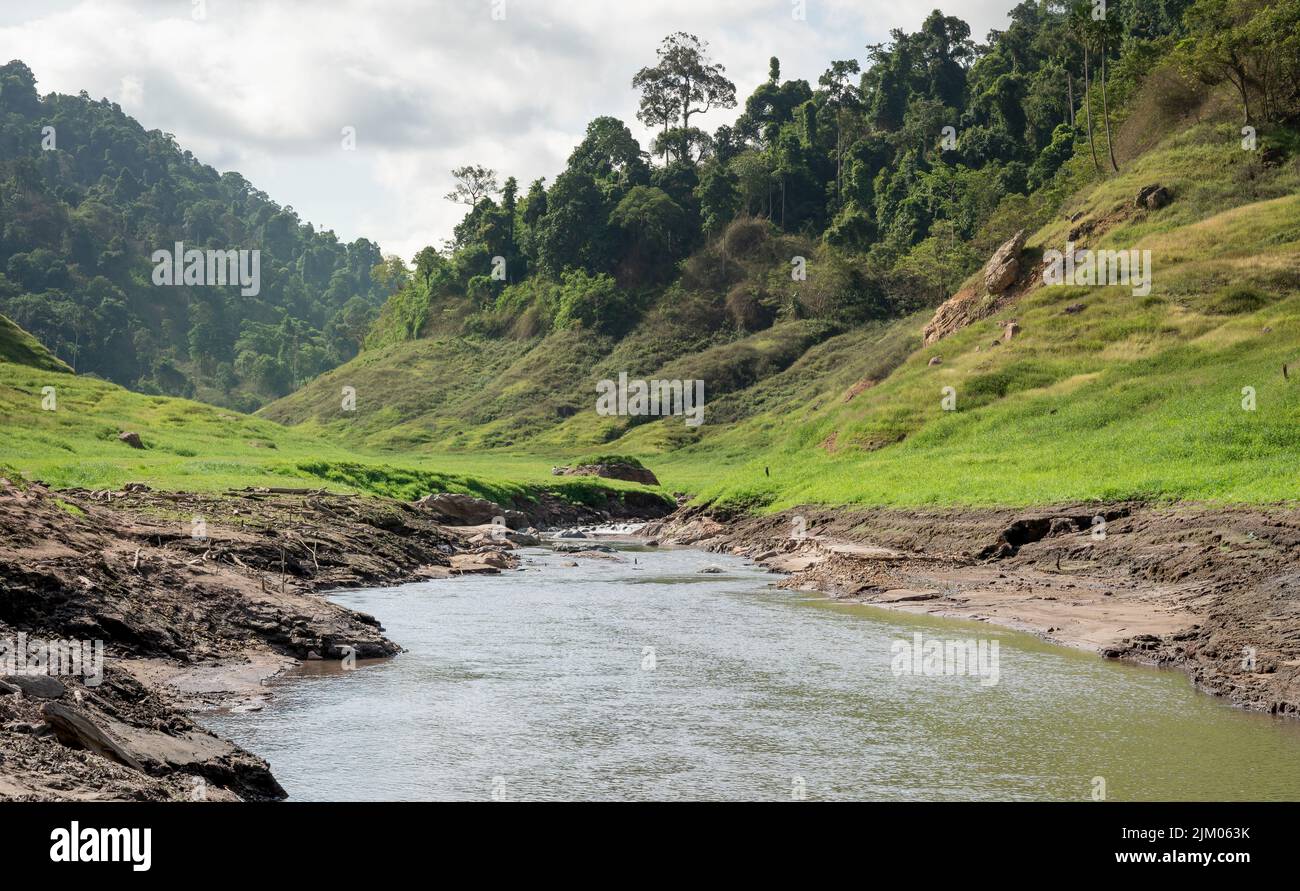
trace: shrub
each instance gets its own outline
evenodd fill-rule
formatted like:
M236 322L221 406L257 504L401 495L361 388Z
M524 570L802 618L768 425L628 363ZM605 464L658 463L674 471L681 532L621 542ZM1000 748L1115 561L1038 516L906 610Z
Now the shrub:
M1233 315L1252 312L1261 308L1268 302L1266 298L1253 288L1247 285L1236 284L1227 286L1218 290L1207 305L1207 311L1212 314L1223 315Z
M580 269L565 271L559 295L559 303L554 322L556 328L564 329L580 325L604 333L618 333L630 326L634 307L626 292L619 288L611 276L603 273L593 276Z
M728 293L726 299L726 307L729 317L736 326L747 331L757 331L769 328L775 317L775 310L760 287L751 283L742 282L734 286Z
M753 257L770 240L772 227L768 221L753 217L738 217L726 229L723 235L723 247L727 256L734 259Z

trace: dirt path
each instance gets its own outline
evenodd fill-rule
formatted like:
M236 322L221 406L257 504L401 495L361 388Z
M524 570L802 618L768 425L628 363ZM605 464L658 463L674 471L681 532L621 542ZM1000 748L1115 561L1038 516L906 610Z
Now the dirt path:
M1198 687L1248 709L1300 717L1300 511L1290 508L1149 507L1136 504L1013 510L910 511L797 509L766 517L713 516L703 509L686 509L646 530L662 540L735 553L791 575L782 585L905 611L987 621L1118 659L1183 668Z

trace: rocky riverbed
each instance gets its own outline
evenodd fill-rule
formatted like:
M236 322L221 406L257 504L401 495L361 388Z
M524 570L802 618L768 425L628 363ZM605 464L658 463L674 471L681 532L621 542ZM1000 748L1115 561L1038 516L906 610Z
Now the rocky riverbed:
M375 618L334 605L318 594L327 590L514 569L516 544L533 543L537 527L654 517L666 509L661 501L631 492L600 507L570 504L550 497L505 507L458 494L411 503L294 489L254 489L215 495L153 492L144 484L129 484L122 491L48 490L44 486L0 480L0 659L0 728L0 799L265 800L286 795L262 759L200 728L190 716L195 708L218 706L258 708L265 680L302 660L367 659L399 652ZM85 663L74 673L50 670L39 661L69 642L89 654L102 641L102 672Z
M1068 505L1051 508L923 511L799 509L755 518L688 506L665 518L663 502L635 494L595 507L550 500L503 506L460 495L435 495L413 503L294 489L256 489L210 495L154 492L137 483L115 492L60 490L0 480L0 659L35 642L102 642L102 671L18 673L0 662L0 799L264 800L285 796L264 760L203 729L191 715L203 708L258 709L266 697L265 680L305 660L368 659L400 652L375 618L328 602L321 592L516 569L515 547L537 544L538 529L650 518L641 536L744 556L788 576L780 584L895 609L990 621L1114 658L1183 669L1199 688L1246 708L1290 717L1300 715L1300 512L1293 508L1160 507L1140 504ZM577 540L566 547L574 558L611 558Z

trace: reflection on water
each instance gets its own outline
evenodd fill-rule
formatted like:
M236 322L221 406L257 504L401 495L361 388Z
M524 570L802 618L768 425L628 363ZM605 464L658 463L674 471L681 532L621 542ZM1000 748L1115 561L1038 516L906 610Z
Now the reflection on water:
M336 664L313 664L276 685L276 699L261 713L204 715L202 722L265 758L292 798L301 800L712 799L1090 799L1098 776L1111 799L1300 799L1300 724L1237 711L1194 691L1184 675L1111 663L984 624L903 615L771 588L772 576L727 557L688 550L626 551L621 562L579 558L530 548L526 571L341 593L334 600L377 616L406 653L343 673ZM997 640L1000 682L984 687L977 677L898 675L891 670L891 644L920 631L928 637Z

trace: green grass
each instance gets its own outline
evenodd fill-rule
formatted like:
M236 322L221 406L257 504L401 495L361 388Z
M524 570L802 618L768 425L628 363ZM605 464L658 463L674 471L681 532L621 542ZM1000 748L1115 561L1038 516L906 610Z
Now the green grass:
M1080 195L1067 213L1082 210L1087 217L1125 216L1086 246L1150 248L1155 269L1152 294L1136 298L1127 287L1035 289L1006 311L909 355L887 378L846 403L836 395L844 380L880 362L879 347L863 343L833 386L809 386L804 409L756 415L654 464L665 486L690 488L699 498L773 510L804 503L908 505L1022 505L1080 499L1134 498L1258 503L1299 499L1300 375L1285 380L1280 367L1300 364L1300 200L1295 165L1246 177L1235 167L1251 163L1219 129L1207 127L1172 140L1123 173ZM1134 193L1146 182L1164 182L1175 191L1175 203L1153 214L1128 214ZM1030 239L1030 247L1061 246L1070 223L1054 221ZM1002 321L1015 317L1022 329L1012 342L994 347ZM941 387L957 391L957 411L942 411ZM1243 387L1255 388L1255 411L1243 410ZM918 331L915 319L897 323L898 333ZM1086 305L1078 315L1061 311L1075 301Z
M59 486L114 487L135 479L162 488L212 490L249 485L312 485L409 499L433 490L463 491L503 501L553 490L574 501L596 501L631 484L593 478L553 478L550 469L594 454L627 456L652 470L668 490L757 511L808 503L914 506L1021 505L1092 499L1188 500L1257 503L1300 500L1300 169L1294 159L1271 169L1240 149L1235 126L1205 124L1175 134L1115 175L1081 186L1058 216L1029 238L1030 252L1061 246L1078 226L1080 247L1151 250L1155 276L1149 296L1124 287L1038 287L998 314L927 347L920 336L930 312L841 332L819 323L788 321L752 335L710 326L722 294L687 293L654 311L622 342L569 330L530 340L433 338L372 350L253 417L181 400L144 396L52 367L22 336L8 335L28 364L0 363L0 463ZM624 371L640 377L705 379L705 424L688 428L678 416L644 422L595 415L595 381ZM1170 206L1148 214L1132 205L1138 189L1156 181L1174 193ZM137 430L148 448L138 452L117 441L118 431ZM41 410L43 386L56 386L58 411ZM1009 318L1021 325L1012 341L993 346ZM344 386L356 388L357 411L341 410ZM946 386L956 391L956 411L941 407ZM1245 387L1254 388L1255 410L1243 409Z
M116 488L136 480L164 490L215 492L248 486L302 486L386 496L408 500L439 491L463 492L496 501L533 500L544 490L573 503L600 504L611 494L643 487L621 481L550 477L550 464L539 458L506 459L485 453L459 455L445 463L436 456L395 457L335 445L308 430L289 428L264 419L185 400L137 394L105 381L0 361L0 473L16 481L39 480L55 487ZM139 451L117 440L119 432L138 432L145 447ZM54 387L55 410L43 409L44 387Z
M4 316L0 316L0 361L55 371L70 371L69 367L50 353L36 338Z

